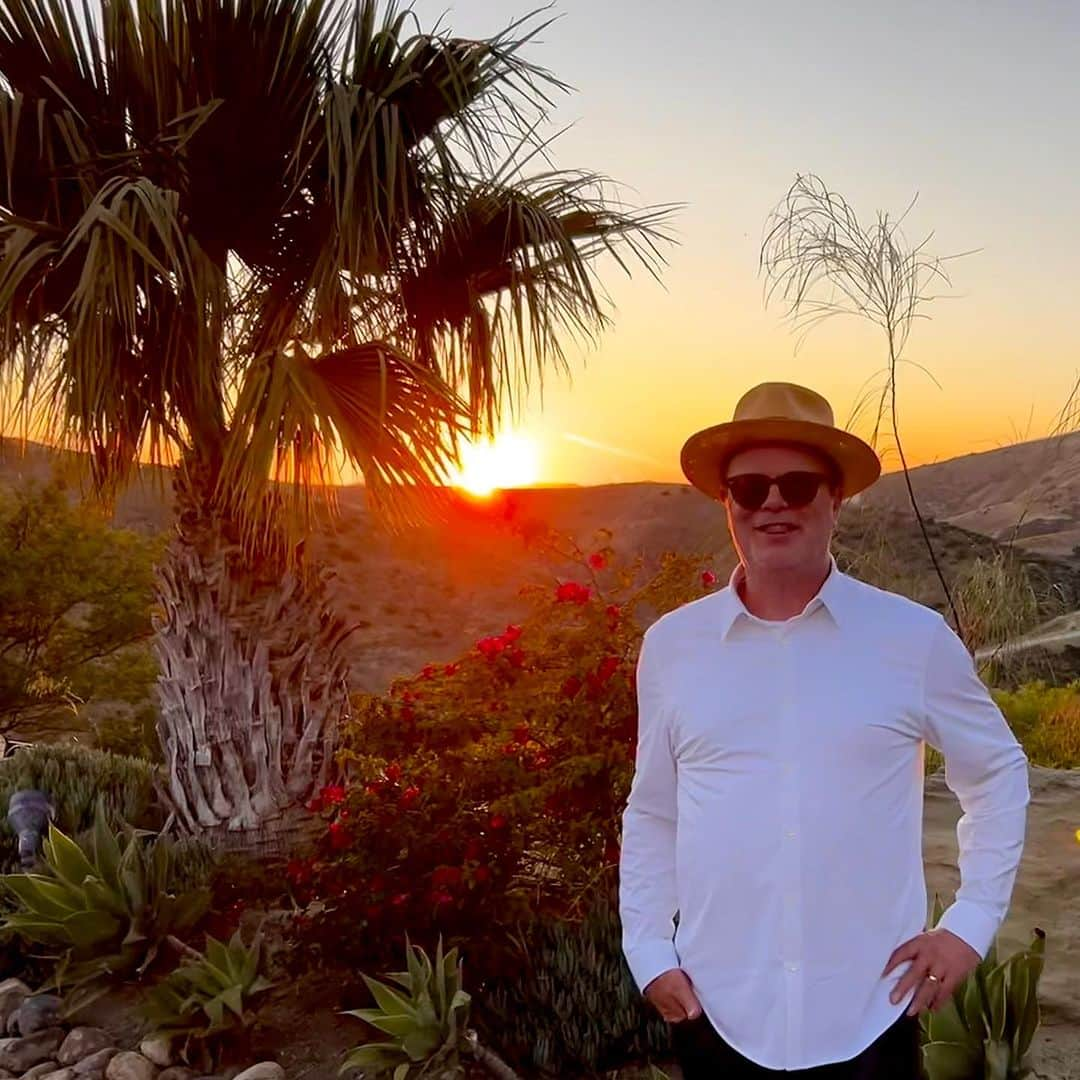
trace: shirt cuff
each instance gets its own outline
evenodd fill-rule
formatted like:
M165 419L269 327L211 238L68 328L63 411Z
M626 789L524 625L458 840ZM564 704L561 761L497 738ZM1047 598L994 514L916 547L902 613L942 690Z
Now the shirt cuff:
M679 967L679 959L672 940L661 940L636 946L625 954L632 975L640 991L644 992L645 988L656 978L665 972Z
M969 901L957 900L949 908L944 911L936 927L946 929L962 939L979 953L980 957L985 958L999 928L997 920L986 913L983 909Z

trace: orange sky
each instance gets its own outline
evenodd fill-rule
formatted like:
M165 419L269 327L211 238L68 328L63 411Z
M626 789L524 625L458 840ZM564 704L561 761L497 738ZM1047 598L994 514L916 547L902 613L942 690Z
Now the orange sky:
M1073 187L1080 168L1080 81L1074 72L1080 37L1080 9L1065 4L799 3L724 5L691 0L665 15L649 0L564 0L556 9L562 16L528 53L577 89L560 104L552 125L575 124L555 144L556 164L602 171L628 184L639 203L685 202L663 289L643 274L628 283L613 265L603 277L613 299L615 326L594 352L573 355L573 384L552 379L543 397L533 393L519 429L538 443L544 481L589 483L680 479L678 451L687 433L729 418L736 399L755 382L776 379L804 382L828 396L841 422L886 362L879 330L851 319L828 323L811 334L798 353L778 310L765 309L756 266L765 219L799 172L816 172L867 220L881 208L898 215L918 192L905 232L914 241L933 231L932 255L982 249L951 264L952 293L924 309L933 320L915 325L899 380L901 435L910 464L946 458L1048 433L1080 373L1080 333L1073 315L1079 278L1075 265L1080 215ZM464 35L489 34L531 7L494 0L418 0L416 10L426 26L439 16ZM886 451L885 468L899 465L894 453Z

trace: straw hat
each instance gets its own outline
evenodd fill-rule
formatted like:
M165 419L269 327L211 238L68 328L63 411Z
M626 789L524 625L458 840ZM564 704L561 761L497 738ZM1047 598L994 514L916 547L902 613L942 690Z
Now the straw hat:
M731 421L707 428L692 435L682 447L681 463L684 473L695 487L714 498L723 499L723 476L727 461L737 452L755 445L782 443L803 445L823 453L835 462L843 478L843 497L848 497L870 486L880 475L881 463L874 449L861 439L835 426L832 408L824 397L809 389L792 383L770 382L761 384L746 392L737 404Z

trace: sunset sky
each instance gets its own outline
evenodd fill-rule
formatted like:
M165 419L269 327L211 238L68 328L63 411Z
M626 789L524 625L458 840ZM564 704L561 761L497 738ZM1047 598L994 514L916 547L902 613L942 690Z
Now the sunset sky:
M739 395L755 382L776 379L804 382L826 394L843 424L868 381L880 380L885 357L880 330L848 318L824 324L799 349L778 308L764 308L757 261L765 221L798 173L816 173L867 221L881 208L898 215L918 193L905 233L912 241L934 232L928 251L940 255L982 249L951 264L952 294L927 308L933 319L915 326L899 381L901 434L910 463L942 459L1048 433L1080 373L1080 332L1076 318L1080 216L1076 188L1080 167L1080 7L1070 2L841 3L606 0L561 0L553 10L560 16L527 55L576 88L560 102L552 127L573 124L553 148L558 165L596 170L625 183L636 203L686 203L675 222L681 244L671 250L662 288L642 272L628 282L615 265L605 268L615 324L594 352L572 352L573 382L554 379L530 400L518 429L535 442L544 482L592 483L680 479L678 452L687 433L728 418ZM442 15L456 34L486 37L534 6L514 0L418 0L414 7L426 28ZM895 453L885 452L886 469L897 467Z

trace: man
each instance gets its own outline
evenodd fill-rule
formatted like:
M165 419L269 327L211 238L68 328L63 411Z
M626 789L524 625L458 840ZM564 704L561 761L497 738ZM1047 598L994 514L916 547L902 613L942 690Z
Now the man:
M828 401L809 389L769 382L746 393L731 421L692 435L682 450L683 471L699 490L724 502L739 562L726 588L669 613L647 630L638 665L639 732L635 775L623 819L620 898L624 951L637 984L671 1027L686 1080L736 1080L785 1074L832 1080L910 1080L922 1076L918 1013L943 1006L988 950L1006 914L1024 841L1029 789L1026 757L982 683L962 643L936 611L841 574L829 550L841 501L875 482L881 466L872 447L835 426ZM925 931L928 904L921 854L924 741L944 753L947 783L964 809L957 827L961 886L936 928Z

